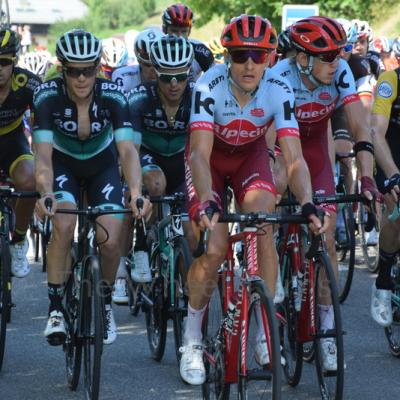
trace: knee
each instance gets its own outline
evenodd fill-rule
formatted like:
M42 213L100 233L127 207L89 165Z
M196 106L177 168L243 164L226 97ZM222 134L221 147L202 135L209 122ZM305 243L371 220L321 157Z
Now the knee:
M75 227L75 221L68 218L64 219L56 218L53 221L52 241L56 241L61 244L65 244L69 245L73 238Z
M15 183L17 190L24 191L34 191L36 188L35 175L34 177L33 169L28 167L23 167L18 170L18 173L13 176L13 179Z
M119 257L121 250L121 246L120 242L116 236L114 237L109 237L107 241L101 245L101 249L102 253L107 255L107 257Z

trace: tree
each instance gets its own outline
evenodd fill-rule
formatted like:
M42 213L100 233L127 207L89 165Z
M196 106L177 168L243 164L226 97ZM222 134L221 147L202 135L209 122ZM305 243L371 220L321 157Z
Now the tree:
M379 13L383 8L389 7L397 3L397 0L359 0L327 0L323 1L303 0L289 0L285 2L278 0L189 0L189 3L196 13L196 25L202 25L208 22L214 15L221 16L228 22L233 17L244 13L249 14L257 14L268 18L277 29L281 26L282 8L284 4L318 4L320 9L320 15L324 15L336 18L342 17L350 19L356 18L371 21L373 17Z

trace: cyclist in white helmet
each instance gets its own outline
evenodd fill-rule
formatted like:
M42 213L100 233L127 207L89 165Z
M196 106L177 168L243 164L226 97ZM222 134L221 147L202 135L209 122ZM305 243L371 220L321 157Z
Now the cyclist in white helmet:
M138 84L157 79L149 55L151 46L153 42L164 36L160 29L156 28L150 28L140 32L135 41L134 48L136 59L137 57L138 64L127 66L114 71L112 75L112 80L116 82L123 87L124 91L128 93Z
M20 66L28 70L39 77L42 81L50 65L49 59L45 55L38 52L28 52L21 56L19 63Z
M128 52L125 43L120 39L111 37L106 39L102 40L102 55L100 63L102 72L107 79L111 79L112 74L115 69L125 66L128 58Z

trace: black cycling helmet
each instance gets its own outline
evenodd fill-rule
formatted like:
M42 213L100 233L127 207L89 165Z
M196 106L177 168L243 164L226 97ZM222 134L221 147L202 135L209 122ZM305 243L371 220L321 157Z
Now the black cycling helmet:
M291 28L287 28L278 35L278 45L277 49L278 53L282 54L286 54L288 52L293 49L289 34L289 29Z
M0 32L0 54L12 54L15 56L18 52L20 48L20 42L18 34L10 29L1 29Z
M92 62L99 63L102 53L102 48L100 40L91 33L80 29L76 29L65 33L58 39L56 46L56 56L61 63L70 62L83 63Z

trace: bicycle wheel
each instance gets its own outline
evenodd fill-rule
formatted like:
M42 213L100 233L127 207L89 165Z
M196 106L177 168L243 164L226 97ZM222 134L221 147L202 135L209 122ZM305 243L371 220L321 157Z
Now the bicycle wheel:
M290 257L286 257L287 261L284 270L285 272L285 276L283 280L286 295L283 303L280 305L278 310L283 317L279 324L279 329L282 351L286 362L283 369L288 384L294 387L299 383L302 374L303 358L303 345L297 341L297 331L298 321L293 288L292 283L292 270L290 261Z
M339 400L343 399L344 372L344 358L343 339L342 324L339 300L338 292L335 277L329 259L325 253L321 253L317 255L315 275L315 314L317 326L321 324L319 308L317 304L320 304L320 298L328 299L327 304L332 304L334 329L323 332L319 329L314 341L315 359L315 363L319 385L321 396L323 400L327 400L332 399ZM331 371L326 369L323 364L322 347L327 345L328 340L330 341L329 348L336 347L336 359L337 367L336 371Z
M355 225L354 216L351 204L345 204L337 211L340 212L344 223L345 236L345 240L341 242L337 240L336 243L336 247L338 258L338 275L339 279L338 286L340 303L345 301L349 293L351 286L354 272L355 258Z
M238 399L271 399L276 400L281 399L281 363L280 344L278 328L272 296L267 296L265 286L259 281L251 282L248 316L247 337L243 337L243 332L240 332L238 364ZM260 339L260 328L265 336L270 360L267 364L261 365L257 362L256 347L259 343ZM247 365L242 365L243 360ZM242 356L245 351L245 357Z
M11 260L8 245L4 236L1 236L0 249L0 310L1 314L0 323L0 370L1 370L4 358L6 335L6 326L10 319L11 311L11 278L10 274L11 264ZM8 232L7 216L4 216L5 223L4 227Z
M394 283L394 288L392 296L392 307L393 321L391 325L385 329L385 334L388 341L390 353L396 357L400 357L400 270L399 265L394 265L392 268L392 275Z
M187 279L187 273L191 263L191 259L189 247L186 239L179 237L175 243L174 248L174 267L175 271L174 288L174 307L172 311L173 326L176 357L179 365L181 357L180 348L183 344L183 328L184 320L187 315L188 296Z
M377 232L377 242L368 244L367 237L367 233L365 230L365 226L367 222L367 213L364 205L360 202L358 209L358 229L360 236L360 243L363 255L364 261L366 265L370 272L376 273L378 269L379 253L379 232Z
M164 292L164 280L162 276L157 276L159 272L156 272L156 278L153 278L149 294L149 298L153 305L146 305L145 309L146 317L146 324L149 347L153 359L160 361L164 354L166 341L167 327L167 314L165 309ZM161 267L161 261L159 252L155 251L151 257L151 271L160 271Z
M230 392L230 385L225 382L225 356L224 333L222 326L224 318L222 295L222 283L221 276L219 276L218 285L214 291L207 308L203 321L202 329L204 348L204 362L206 373L206 380L202 386L202 398L205 400L224 400L229 398Z
M82 348L82 342L78 335L79 333L78 327L79 315L79 301L77 293L79 289L74 282L74 276L72 272L68 280L65 290L65 306L64 304L66 329L67 334L63 349L65 353L66 363L66 368L68 385L71 390L76 390L79 380L81 368Z
M99 396L101 365L101 357L103 348L104 328L104 308L102 300L102 287L100 267L97 257L88 257L85 262L84 282L82 282L81 297L83 304L82 327L83 335L82 339L83 343L84 384L87 400L97 400Z

